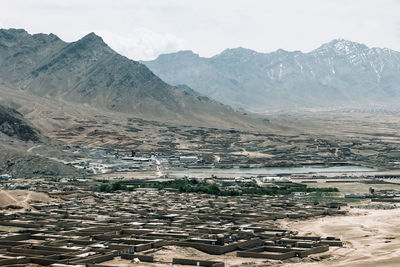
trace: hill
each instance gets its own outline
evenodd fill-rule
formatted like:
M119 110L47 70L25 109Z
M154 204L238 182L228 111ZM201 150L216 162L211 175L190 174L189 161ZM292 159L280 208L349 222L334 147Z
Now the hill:
M23 141L39 141L40 137L38 131L31 126L23 117L22 114L18 113L16 110L5 107L0 104L0 132L6 135L11 137L15 137Z
M7 174L16 177L56 176L75 175L81 176L85 174L72 167L53 160L43 156L33 154L28 152L26 148L34 145L39 146L48 140L40 134L40 132L20 113L13 109L0 105L0 174Z

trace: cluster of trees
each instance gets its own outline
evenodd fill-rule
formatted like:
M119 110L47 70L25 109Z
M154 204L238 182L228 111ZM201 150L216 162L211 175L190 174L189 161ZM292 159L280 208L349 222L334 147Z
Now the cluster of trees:
M332 187L326 188L312 188L302 187L304 186L299 187L293 186L295 187L291 187L283 189L275 189L259 187L246 188L242 190L242 194L246 194L269 195L279 195L277 194L284 195L288 195L294 192L336 192L340 191L336 188L330 188Z
M219 196L237 196L245 194L252 195L288 195L294 192L338 192L338 188L308 188L304 185L298 184L287 185L281 188L270 188L260 187L256 185L252 186L245 186L235 189L227 189L221 188L218 184L214 183L200 182L196 180L173 180L171 181L155 182L136 184L129 186L124 185L120 182L116 182L111 184L107 183L102 184L99 189L100 192L112 192L120 190L128 191L132 191L136 188L140 187L145 188L157 188L158 190L167 189L174 189L181 193L197 193L214 195Z
M133 191L134 188L127 187L127 186L122 184L119 182L115 182L111 184L109 183L103 182L99 188L99 191L102 192L106 192L108 193L121 190L126 191Z

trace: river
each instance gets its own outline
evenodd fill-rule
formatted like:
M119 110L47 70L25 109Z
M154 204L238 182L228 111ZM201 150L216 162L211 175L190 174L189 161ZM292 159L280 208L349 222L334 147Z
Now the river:
M307 174L330 173L360 173L373 172L377 170L369 167L357 166L353 165L337 166L311 165L306 166L296 167L274 167L252 168L226 168L218 169L220 168L206 169L174 169L166 170L166 174L174 176L203 176L220 175L224 176L229 175L249 176L254 175L268 175L291 174Z

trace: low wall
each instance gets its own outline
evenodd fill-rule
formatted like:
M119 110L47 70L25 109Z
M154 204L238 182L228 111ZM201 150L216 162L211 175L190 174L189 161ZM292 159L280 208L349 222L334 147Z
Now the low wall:
M32 246L32 249L41 250L49 251L53 251L57 253L57 254L68 253L81 252L81 250L77 249L70 249L57 247L51 246L45 246L36 245Z
M277 247L261 247L257 248L244 251L237 252L237 256L240 257L263 258L267 259L282 260L290 258L291 258L296 256L296 252L289 249Z
M12 247L10 246L14 247L18 246L29 245L29 243L17 241L0 240L0 246L7 247Z
M9 251L15 253L17 253L23 255L31 255L40 256L38 255L44 256L57 254L57 252L44 250L34 249L16 248L10 248Z
M292 252L287 252L278 254L274 253L263 253L251 252L241 251L243 252L238 252L237 255L239 257L261 258L267 259L282 260L294 257L296 256L295 252L291 251Z
M143 244L134 246L135 247L135 251L138 252L139 252L151 249L153 247L151 243L147 244Z
M12 222L0 221L0 225L7 226L12 226L24 228L39 228L42 226L39 224L31 224L16 222Z
M265 246L236 253L238 257L244 257L265 258L279 260L285 259L296 256L301 258L306 257L309 255L329 251L329 246L325 245L326 246L318 246L310 248L299 248L297 247L293 248L275 247L271 247Z
M120 254L121 258L126 259L133 260L134 258L138 258L140 261L145 262L154 262L154 257L150 255L133 254Z
M196 266L215 267L223 267L225 266L223 262L211 261L198 260L188 259L177 258L173 258L173 260L172 264L191 265Z
M120 243L131 245L135 245L151 243L153 242L153 240L137 239L129 239L113 238L111 241L111 242Z
M337 246L342 247L343 245L342 241L336 240L321 240L320 244L321 243L323 245L333 246Z
M30 259L26 258L15 258L11 259L4 259L0 260L0 266L13 265L21 264L26 264L31 262Z
M253 247L257 245L259 245L263 242L258 238L254 239L248 240L247 241L237 242L223 246L205 244L190 242L171 242L171 245L186 247L191 247L207 253L215 255L219 255L236 250L237 249L243 249L249 247Z
M85 259L80 259L75 261L71 261L71 263L78 264L89 264L100 263L106 261L111 260L116 256L113 254L106 254L104 255L96 255L84 258Z
M329 251L329 246L320 246L316 247L304 250L297 252L296 251L297 256L302 258L312 254L320 253L324 252Z
M7 236L1 239L2 241L4 240L17 241L21 241L25 240L30 239L31 235L30 233L25 233L27 234L22 234Z

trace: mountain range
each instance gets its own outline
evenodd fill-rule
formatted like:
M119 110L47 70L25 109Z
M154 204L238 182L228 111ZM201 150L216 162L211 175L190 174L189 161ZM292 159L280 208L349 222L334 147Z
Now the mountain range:
M72 156L63 150L63 137L76 137L76 129L90 145L101 145L105 142L102 138L102 128L108 127L110 135L114 134L114 127L121 129L120 123L129 124L133 121L139 121L140 126L149 131L153 130L152 125L187 125L207 127L249 129L258 130L268 128L268 121L247 115L219 102L197 93L185 85L172 86L163 81L143 64L129 59L115 52L97 34L91 33L74 42L65 42L53 34L31 34L21 29L0 29L0 173L18 177L55 176L81 176L87 174L57 159ZM134 135L124 142L136 139ZM99 137L92 137L100 131ZM91 129L98 126L99 131Z
M305 109L311 108L354 107L359 108L372 105L395 105L400 103L400 53L386 48L370 48L363 44L340 39L336 39L308 53L297 51L291 52L280 49L271 53L260 53L249 49L241 48L228 49L217 55L210 58L201 57L191 51L182 51L174 53L160 55L156 60L143 62L157 75L165 81L173 85L184 84L201 94L226 104L252 111Z
M212 126L244 126L262 124L261 120L251 118L234 110L230 107L203 96L196 96L164 82L144 65L120 55L111 49L100 37L93 33L88 34L78 41L70 43L65 42L53 34L36 34L32 35L21 29L2 29L0 33L0 85L21 92L25 92L49 99L90 105L100 109L128 113L135 117L166 122Z

